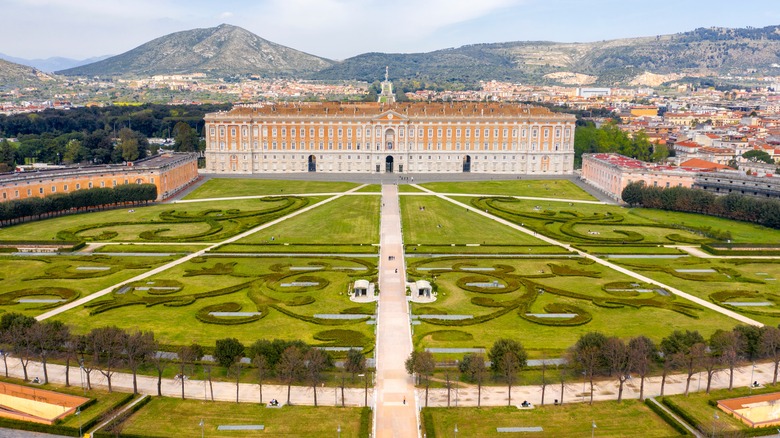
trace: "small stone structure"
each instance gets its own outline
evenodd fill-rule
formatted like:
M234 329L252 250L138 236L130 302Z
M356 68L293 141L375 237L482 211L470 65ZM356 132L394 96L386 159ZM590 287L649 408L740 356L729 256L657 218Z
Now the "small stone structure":
M428 303L436 301L436 295L433 291L430 282L423 280L418 280L414 282L406 283L410 290L410 301L418 303Z
M355 281L349 294L350 300L354 302L364 303L369 302L373 302L377 300L375 292L375 285L364 279L360 279Z

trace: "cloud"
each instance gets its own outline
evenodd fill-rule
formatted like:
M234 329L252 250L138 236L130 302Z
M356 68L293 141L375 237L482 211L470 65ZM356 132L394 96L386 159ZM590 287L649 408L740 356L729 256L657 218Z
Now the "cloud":
M219 14L218 17L220 19L228 19L234 16L235 15L231 12L227 12L227 11Z

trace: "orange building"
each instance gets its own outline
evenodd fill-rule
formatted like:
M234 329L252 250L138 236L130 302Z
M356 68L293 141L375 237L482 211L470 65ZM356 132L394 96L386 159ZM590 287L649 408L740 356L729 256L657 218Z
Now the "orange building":
M79 167L71 167L52 170L0 174L0 201L38 197L43 197L56 193L65 193L78 190L99 187L114 187L119 185L151 183L157 186L159 200L170 197L198 178L197 153L164 153L151 158L122 165L110 165Z
M312 172L407 173L449 173L464 172L529 175L560 175L573 173L575 116L568 114L554 113L545 108L511 104L489 103L332 103L270 104L253 108L239 107L227 112L206 114L206 173L233 174Z

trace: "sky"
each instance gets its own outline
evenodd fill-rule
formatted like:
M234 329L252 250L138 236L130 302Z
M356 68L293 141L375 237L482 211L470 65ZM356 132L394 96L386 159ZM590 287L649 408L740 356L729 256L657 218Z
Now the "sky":
M405 53L424 52L470 44L533 40L564 42L582 42L683 32L702 27L760 27L780 24L780 8L776 0L559 0L142 0L0 0L0 53L28 59L58 56L77 59L123 53L151 40L177 31L212 27L225 23L242 27L267 40L322 57L339 60L369 52Z

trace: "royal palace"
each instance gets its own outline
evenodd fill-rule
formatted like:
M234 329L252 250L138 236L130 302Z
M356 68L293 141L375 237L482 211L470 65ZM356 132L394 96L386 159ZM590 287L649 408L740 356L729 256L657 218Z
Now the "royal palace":
M573 170L575 117L569 114L553 113L545 108L505 103L399 103L387 102L365 103L273 103L252 107L237 107L227 112L206 114L206 164L205 173L230 174L324 172L396 173L449 173L466 172L523 175L554 175L571 174Z

